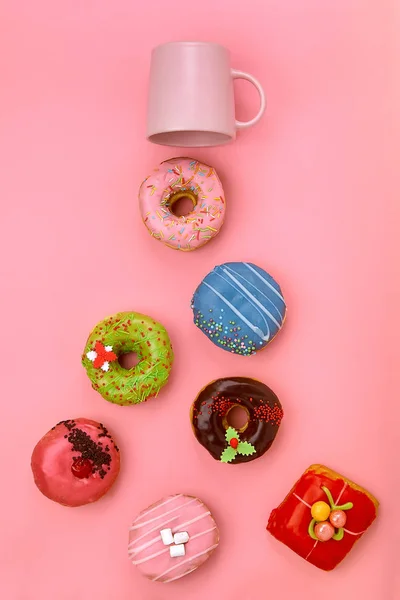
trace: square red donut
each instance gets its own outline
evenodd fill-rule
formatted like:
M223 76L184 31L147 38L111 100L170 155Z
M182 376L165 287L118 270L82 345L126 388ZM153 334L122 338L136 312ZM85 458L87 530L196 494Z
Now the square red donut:
M320 569L328 571L334 569L345 557L375 519L379 502L366 490L341 475L322 465L316 464L309 467L295 484L281 504L270 513L267 530L278 540L286 545L303 558ZM332 529L334 535L325 541L317 538L332 536Z

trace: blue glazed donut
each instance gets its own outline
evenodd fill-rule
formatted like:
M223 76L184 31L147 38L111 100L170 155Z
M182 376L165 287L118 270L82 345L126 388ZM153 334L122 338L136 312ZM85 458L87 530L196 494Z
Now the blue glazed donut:
M195 291L191 305L194 315L194 323L213 343L225 350L236 354L248 356L264 348L275 336L281 328L285 319L286 305L279 285L267 272L251 263L239 262L230 262L215 267L203 280Z

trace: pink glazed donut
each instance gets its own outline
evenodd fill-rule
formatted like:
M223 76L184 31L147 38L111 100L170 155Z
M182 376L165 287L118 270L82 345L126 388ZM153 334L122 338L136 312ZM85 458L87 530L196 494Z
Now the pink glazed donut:
M152 174L144 180L139 191L139 201L142 218L151 235L171 248L186 251L197 250L217 235L223 224L225 213L225 202L223 189L218 176L213 168L190 158L173 158L162 163L154 169ZM184 216L176 216L172 210L173 204L183 197L191 199L193 206L192 212Z
M118 476L120 465L119 450L108 431L103 424L83 418L61 421L54 427L38 442L33 451L31 461L31 466L35 482L40 491L48 498L65 506L76 507L96 501L108 491Z
M140 513L134 520L130 529L128 551L129 556L132 562L141 572L145 576L151 580L166 583L177 580L195 570L205 562L217 547L219 542L219 534L217 526L209 510L200 499L190 496L178 494L164 498Z

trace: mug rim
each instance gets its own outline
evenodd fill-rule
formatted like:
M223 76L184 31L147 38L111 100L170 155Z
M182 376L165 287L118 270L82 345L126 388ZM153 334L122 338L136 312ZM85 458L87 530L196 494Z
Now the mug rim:
M166 46L174 45L181 46L213 46L224 50L229 53L229 49L221 44L217 42L213 42L189 40L177 40L173 41L170 41L159 44L153 48L153 52Z
M235 132L231 133L209 129L195 129L173 128L159 131L147 131L146 136L147 141L157 145L173 147L190 148L214 147L228 144L234 141L236 137ZM199 134L215 136L212 142L209 137L208 142L199 139L194 143L188 143L188 140L183 141L181 137L178 142L174 138L178 137L174 134L182 135L185 137L189 134L196 134L192 140Z

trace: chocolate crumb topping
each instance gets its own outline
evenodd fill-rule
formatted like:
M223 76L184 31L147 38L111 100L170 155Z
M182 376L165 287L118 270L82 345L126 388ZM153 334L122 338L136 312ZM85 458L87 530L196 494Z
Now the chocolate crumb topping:
M67 421L62 423L64 424L70 432L66 437L72 446L72 451L78 452L81 454L81 458L90 460L92 464L92 473L98 472L98 473L102 480L107 473L107 471L103 468L104 464L109 470L112 459L111 456L107 450L103 448L101 442L96 443L86 432L76 427L76 423L72 421ZM74 457L73 460L77 460L78 457Z
M64 424L66 428L70 431L75 427L76 427L76 422L73 420L63 420L65 421L60 421L57 425L52 428L53 431L57 426Z
M101 422L99 425L99 430L100 428L101 432L98 436L99 438L106 437L104 438L109 438L110 442L112 442L116 451L119 452L119 449L112 438L107 429ZM106 446L105 451L109 450L109 448L110 447Z

